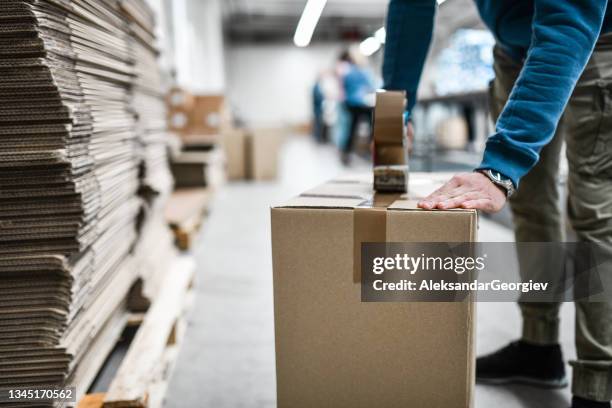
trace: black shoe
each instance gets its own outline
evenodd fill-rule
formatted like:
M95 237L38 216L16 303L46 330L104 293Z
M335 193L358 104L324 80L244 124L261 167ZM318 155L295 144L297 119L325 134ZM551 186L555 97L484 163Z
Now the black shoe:
M341 157L341 161L344 166L349 166L351 162L351 157L350 153L345 152L341 152L340 159Z
M572 404L571 408L611 408L610 402L600 402L588 400L578 397L574 396L572 400Z
M516 341L503 348L491 354L478 358L476 364L476 382L482 384L491 384L496 385L512 383L521 383L546 388L561 388L567 386L568 382L565 373L565 367L560 345L543 346L534 345L521 341Z

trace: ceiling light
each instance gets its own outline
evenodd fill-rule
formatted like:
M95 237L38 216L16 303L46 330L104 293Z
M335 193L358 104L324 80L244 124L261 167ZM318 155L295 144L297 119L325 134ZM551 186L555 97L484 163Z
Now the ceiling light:
M386 31L385 27L382 27L376 31L374 35L374 36L381 44L385 44L386 38Z
M437 4L439 5L443 4L446 0L437 0Z
M308 0L297 26L294 37L294 44L299 47L305 47L309 45L311 41L314 32L323 10L326 4L327 0Z
M368 57L372 55L381 48L381 43L377 38L373 37L368 37L360 43L359 48L361 53L366 56Z

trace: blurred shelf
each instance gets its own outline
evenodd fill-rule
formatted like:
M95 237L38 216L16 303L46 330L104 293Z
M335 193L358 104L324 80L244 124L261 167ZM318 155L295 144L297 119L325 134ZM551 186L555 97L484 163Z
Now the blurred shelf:
M444 95L440 96L432 96L418 99L418 106L427 107L430 105L438 103L453 104L488 104L488 90L484 89L464 93Z

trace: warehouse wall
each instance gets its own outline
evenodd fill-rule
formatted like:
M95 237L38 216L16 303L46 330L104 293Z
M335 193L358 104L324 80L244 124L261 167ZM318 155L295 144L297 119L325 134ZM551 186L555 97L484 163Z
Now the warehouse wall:
M322 69L331 69L343 45L337 43L321 44L314 44L306 48L298 48L290 44L271 44L261 45L249 43L250 44L228 45L226 51L227 92L231 103L237 114L243 119L254 125L295 125L309 122L311 117L310 92L317 75Z
M172 16L172 26L175 55L176 78L178 85L186 88L195 93L222 93L226 87L225 80L223 42L222 14L220 0L164 0L170 5Z

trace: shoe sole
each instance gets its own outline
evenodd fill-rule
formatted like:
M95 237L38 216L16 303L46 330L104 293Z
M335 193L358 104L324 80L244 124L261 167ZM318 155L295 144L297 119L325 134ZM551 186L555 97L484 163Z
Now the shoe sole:
M555 380L544 380L530 377L516 376L511 377L489 378L476 378L476 384L496 385L519 384L533 386L535 387L550 389L564 388L568 386L568 381L566 377Z

